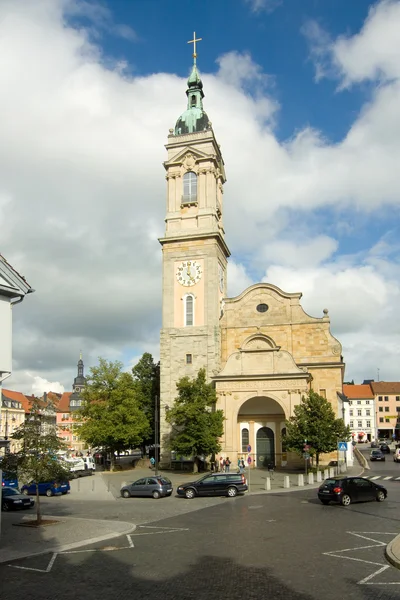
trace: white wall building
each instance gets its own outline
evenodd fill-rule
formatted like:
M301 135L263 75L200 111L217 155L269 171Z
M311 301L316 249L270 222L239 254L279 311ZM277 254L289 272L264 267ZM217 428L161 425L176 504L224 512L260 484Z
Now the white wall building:
M358 385L352 384L343 384L343 392L349 401L345 405L345 424L350 426L353 440L358 443L368 442L375 439L376 426L375 417L375 405L374 396L370 384L362 384Z

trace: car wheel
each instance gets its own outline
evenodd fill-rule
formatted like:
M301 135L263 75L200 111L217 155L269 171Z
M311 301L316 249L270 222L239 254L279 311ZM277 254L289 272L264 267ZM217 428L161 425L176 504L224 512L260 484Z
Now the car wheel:
M127 490L123 490L121 495L125 498L129 498L130 496L130 492Z
M324 505L328 505L330 501L328 500L321 500L322 504Z
M152 497L155 499L159 499L160 497L160 492L159 492L156 490L152 492Z
M3 502L2 505L2 511L7 511L9 510L9 506L7 502Z
M51 489L47 489L46 491L46 495L47 497L51 497L53 494Z
M383 491L381 490L377 492L376 500L379 502L383 502L385 499L385 495Z
M229 497L235 497L237 494L238 493L237 488L233 487L229 487L227 491L228 498Z
M344 494L341 499L341 504L344 506L349 506L351 503L351 499L349 495L345 494Z
M26 488L24 488L21 490L22 494L27 495L28 495L28 489Z
M191 499L195 496L195 492L194 489L190 488L188 488L185 492L185 496L187 499Z

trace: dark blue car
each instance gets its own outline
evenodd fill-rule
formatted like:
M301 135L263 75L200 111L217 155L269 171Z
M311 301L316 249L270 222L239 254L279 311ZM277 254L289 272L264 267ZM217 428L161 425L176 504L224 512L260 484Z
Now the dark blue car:
M38 484L39 491L39 495L45 495L49 497L56 495L67 494L70 490L70 485L68 481L59 482L55 481L48 482L42 482ZM28 484L21 486L21 493L27 495L36 495L36 483L32 481Z
M13 488L18 489L18 479L16 474L14 473L3 471L2 476L2 486L5 487Z

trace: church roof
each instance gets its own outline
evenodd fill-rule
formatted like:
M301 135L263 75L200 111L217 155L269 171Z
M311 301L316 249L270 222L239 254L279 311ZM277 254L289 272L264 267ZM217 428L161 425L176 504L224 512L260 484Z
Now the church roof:
M175 127L175 135L179 135L198 132L206 130L210 128L211 124L207 115L203 109L203 105L202 101L204 97L203 86L196 63L194 61L191 72L187 81L188 88L186 94L188 99L186 112L185 110L177 121Z

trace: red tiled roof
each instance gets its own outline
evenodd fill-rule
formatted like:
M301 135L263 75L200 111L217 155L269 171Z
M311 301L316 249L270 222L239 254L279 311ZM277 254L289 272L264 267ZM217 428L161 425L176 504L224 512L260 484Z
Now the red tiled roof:
M400 395L400 382L372 382L371 385L374 394L396 394Z
M30 402L26 396L24 394L3 388L2 392L7 398L20 402L22 405L22 407L26 413L30 411Z
M57 408L59 412L67 413L70 409L70 397L72 394L72 392L64 392L61 397L58 404Z
M368 384L350 385L352 384L343 384L343 392L348 398L353 399L373 399L374 395L370 385Z

